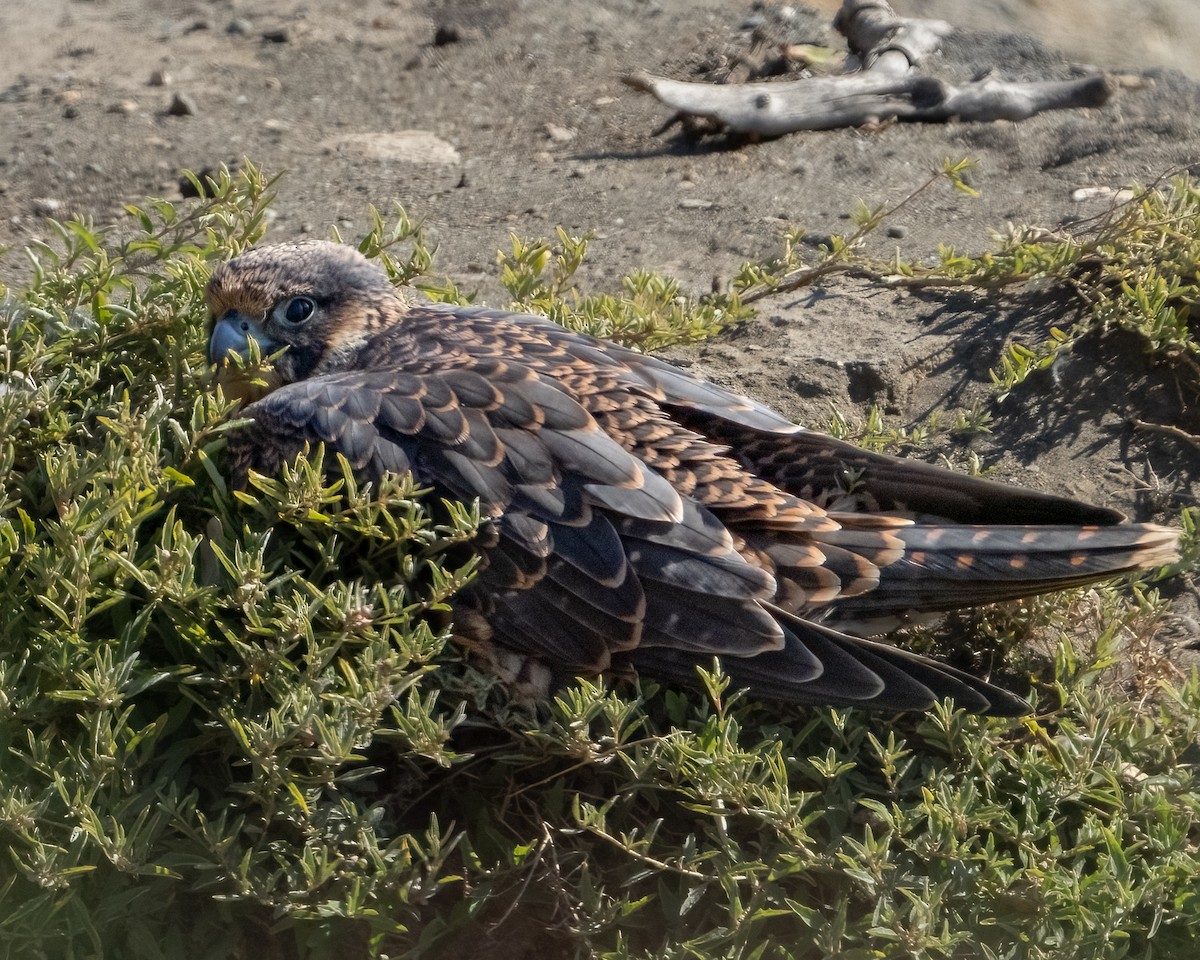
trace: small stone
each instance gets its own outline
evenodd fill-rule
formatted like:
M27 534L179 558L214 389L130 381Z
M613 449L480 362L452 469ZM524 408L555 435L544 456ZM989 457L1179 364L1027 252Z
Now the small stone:
M1108 186L1098 186L1075 189L1070 198L1077 203L1098 199L1109 199L1116 203L1126 203L1135 196L1134 191L1127 189L1118 190Z
M80 114L79 108L73 105L69 105L63 108L62 115L64 119L76 119Z
M901 225L892 225L887 227L886 234L889 238L898 239L903 239L908 236L908 228Z
M443 167L453 169L461 166L461 156L452 144L428 131L418 130L402 130L387 132L372 132L346 135L324 141L320 146L334 152L356 155L366 159L428 167Z
M107 112L115 114L129 115L135 113L138 108L138 103L130 99L125 99L112 104L107 108Z
M263 31L262 38L265 42L282 44L290 42L292 38L292 31L286 24Z
M175 93L167 109L168 115L181 117L188 116L195 116L198 112L197 104L194 99L189 95L185 93Z
M577 131L551 122L544 124L544 128L548 136L553 142L563 144L569 142L575 138Z
M617 97L607 96L602 96L594 99L592 102L593 106L602 107L618 102Z
M63 91L57 96L60 102L68 105L77 104L82 100L83 96L82 91L75 89L68 89Z
M52 216L60 212L63 206L62 201L54 198L44 197L40 198L34 198L31 202L31 206L34 213L39 216L45 217Z
M715 205L713 201L697 198L684 198L679 201L678 205L680 209L712 209Z
M147 81L148 85L154 87L162 87L168 85L171 81L171 76L164 70L158 69L151 72Z
M244 18L234 18L227 23L226 32L231 35L242 36L247 36L253 33L253 26L251 22Z
M277 77L272 76L266 78L264 84L267 89L276 92L282 91L282 81Z
M291 129L291 124L287 121L281 119L271 118L264 121L263 128L269 132L278 133L284 133Z
M31 94L29 78L21 77L13 84L3 89L0 89L0 103L9 103L22 102L28 99Z
M462 33L458 27L448 24L438 24L435 30L433 41L433 45L438 47L452 44L460 42L463 38Z

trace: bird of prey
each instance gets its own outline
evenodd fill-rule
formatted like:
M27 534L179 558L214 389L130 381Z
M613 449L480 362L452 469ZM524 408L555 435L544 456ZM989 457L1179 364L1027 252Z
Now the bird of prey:
M380 268L346 245L304 240L253 249L216 268L205 294L213 319L208 352L228 395L243 398L249 423L230 437L231 480L244 486L250 471L268 474L317 443L344 458L363 481L405 471L446 499L478 503L487 521L479 543L482 571L454 603L455 635L509 675L540 682L630 667L670 681L695 682L695 668L718 656L731 679L765 698L810 705L861 706L892 711L924 709L946 696L970 710L1013 715L1029 710L1025 700L974 676L870 637L957 608L1059 590L1171 562L1177 556L1175 530L1127 522L1115 511L874 453L796 425L771 409L634 350L559 327L545 318L480 308L408 302ZM256 354L271 360L265 386L249 389L230 356Z

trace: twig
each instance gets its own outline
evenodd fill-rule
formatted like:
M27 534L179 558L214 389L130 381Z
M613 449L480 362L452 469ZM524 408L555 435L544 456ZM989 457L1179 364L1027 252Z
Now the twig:
M1042 111L1100 106L1110 100L1118 86L1103 74L1063 81L1007 82L984 80L958 86L915 72L918 65L937 50L943 38L952 33L952 26L942 21L900 17L882 0L845 0L833 23L847 38L856 72L838 76L807 78L793 81L722 84L677 81L640 72L622 78L627 85L653 95L683 118L698 118L724 130L743 135L773 137L797 131L830 129L896 120L939 122L954 120L979 121L1022 120Z
M1131 422L1136 429L1163 434L1172 437L1200 450L1200 437L1189 433L1175 426L1144 421L1136 419Z
M700 872L677 866L672 865L642 853L626 845L616 838L595 826L586 824L581 827L593 835L608 842L643 864L653 867L658 870L669 872L688 877L699 881L708 882L715 879Z

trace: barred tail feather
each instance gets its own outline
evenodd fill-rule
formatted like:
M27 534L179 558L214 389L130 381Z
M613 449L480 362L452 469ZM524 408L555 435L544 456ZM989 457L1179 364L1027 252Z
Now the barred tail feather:
M914 614L942 612L962 607L1023 597L1080 586L1115 576L1169 564L1178 558L1178 531L1151 524L1126 524L1109 526L913 526L892 532L905 544L901 559L881 569L879 586L868 593L837 600L824 620L855 633L854 621L881 618L876 628L888 628L885 618L895 615L900 623Z

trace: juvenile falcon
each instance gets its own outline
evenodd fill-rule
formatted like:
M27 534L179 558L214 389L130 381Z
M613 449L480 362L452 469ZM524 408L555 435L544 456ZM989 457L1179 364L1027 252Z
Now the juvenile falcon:
M769 408L630 349L561 328L545 318L477 308L406 302L378 267L344 244L303 241L256 248L217 268L206 292L213 320L208 352L228 395L242 397L250 423L229 441L234 484L244 485L251 470L270 475L311 444L342 454L364 481L407 470L442 497L479 503L489 522L480 575L455 601L456 634L514 674L537 663L554 676L595 673L623 665L685 683L716 654L733 680L768 698L807 704L920 710L949 695L968 709L1013 715L1029 709L1023 699L950 667L867 638L947 610L1062 589L1170 562L1176 557L1176 532L1160 526L1123 524L1120 513L863 450L795 425ZM250 356L252 341L261 357L274 357L266 388L247 391L228 355Z

